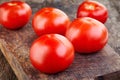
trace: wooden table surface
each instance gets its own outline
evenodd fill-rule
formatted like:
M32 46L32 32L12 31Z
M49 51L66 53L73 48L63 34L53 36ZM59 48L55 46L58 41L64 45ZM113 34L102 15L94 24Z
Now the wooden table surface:
M106 80L115 80L120 79L120 54L120 9L120 1L118 0L95 0L98 1L105 5L108 9L109 13L109 17L106 23L105 24L109 31L109 39L108 43L105 47L104 49L97 53L92 55L87 55L87 56L76 54L76 56L75 60L69 69L65 70L64 72L53 75L48 75L40 72L33 68L29 60L29 49L32 42L37 36L36 36L31 27L31 19L29 22L25 27L19 30L15 31L8 30L0 26L0 47L2 51L3 55L4 55L9 64L5 65L8 66L9 66L10 63L11 68L9 68L10 70L7 72L11 73L13 69L16 75L19 80L63 80L68 80L72 79L77 80L93 80L95 79L103 80L103 78ZM45 0L26 0L27 3L31 6L33 11L33 15L38 10L43 7L49 6L58 8L66 12L71 19L72 20L74 19L76 14L75 15L78 5L84 0ZM0 67L0 74L4 73L2 69ZM8 0L0 0L0 3L7 1ZM0 66L4 66L5 63L2 64ZM10 79L8 80L12 80L16 79L13 77L14 79ZM13 76L16 76L13 74L12 72ZM102 76L102 79L101 78L100 76ZM2 60L1 58L0 61Z

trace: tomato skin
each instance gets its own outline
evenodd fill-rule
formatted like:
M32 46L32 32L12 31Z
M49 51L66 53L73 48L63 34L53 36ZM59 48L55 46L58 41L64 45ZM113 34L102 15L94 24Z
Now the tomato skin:
M37 69L42 72L51 74L52 73L56 73L64 70L73 62L74 58L74 49L72 44L68 39L61 35L57 34L46 34L44 35L43 35L34 41L30 49L30 59L33 66Z
M38 36L45 34L52 33L56 33L64 35L66 30L66 29L70 23L70 20L68 16L62 11L56 8L48 7L47 7L40 9L34 16L32 21L32 25L35 32Z
M17 1L13 1L9 2L6 2L0 5L0 24L2 24L5 28L15 30L13 29L18 29L24 27L24 25L26 25L29 20L32 13L31 7L26 3L25 2Z
M87 0L89 1L84 1L83 3L79 5L77 12L77 18L84 17L90 17L100 21L100 22L105 23L107 21L108 15L108 11L106 7L102 4L98 2L94 1Z
M66 36L72 43L73 44L76 51L83 54L87 54L99 51L100 50L104 47L108 40L108 32L106 27L100 22L92 18L88 17L83 17L81 18L76 19L69 25L71 26L67 29L66 34Z

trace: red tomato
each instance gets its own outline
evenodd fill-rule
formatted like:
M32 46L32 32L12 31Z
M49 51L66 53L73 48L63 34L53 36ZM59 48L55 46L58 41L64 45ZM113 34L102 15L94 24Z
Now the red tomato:
M27 25L27 23L29 20L32 13L32 11L30 7L27 3L18 1L13 1L9 2L6 2L0 5L0 24L2 24L5 28L12 29L17 29L23 27L26 23Z
M79 5L77 13L77 18L84 17L90 17L100 21L100 22L105 23L108 17L108 12L106 7L102 4L98 2L94 1L86 0L88 1L85 1L81 4Z
M83 17L81 18L75 19L71 24L69 28L68 28L66 32L66 36L73 44L76 51L80 53L90 53L95 52L100 50L104 47L107 42L108 38L108 32L106 27L100 22L92 18L88 17Z
M34 30L38 36L48 33L56 33L64 35L66 30L66 29L70 23L70 20L66 14L62 11L58 9L54 8L46 7L47 8L43 8L38 11L34 16L32 21L32 25Z
M47 73L56 73L64 70L73 62L74 56L74 49L72 44L68 39L61 35L57 34L45 34L47 35L43 35L33 42L33 43L30 49L30 58L31 62L35 68L42 72Z

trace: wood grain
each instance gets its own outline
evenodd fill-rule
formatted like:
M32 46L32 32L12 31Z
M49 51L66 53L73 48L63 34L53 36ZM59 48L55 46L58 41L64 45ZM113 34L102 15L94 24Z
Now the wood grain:
M4 57L1 51L0 52L0 80L17 80L17 79L13 71L8 63ZM6 76L6 74L7 74L7 75Z
M96 77L95 80L119 80L120 78L120 71L116 71L116 72L111 73L101 76Z
M107 44L104 49L99 52L96 53L91 55L81 55L77 53L75 55L75 59L73 63L68 69L63 72L56 74L49 75L47 74L42 73L36 70L31 64L29 58L29 51L31 44L37 37L33 30L31 26L31 20L30 21L24 28L17 30L14 31L5 29L1 25L0 30L0 47L2 52L14 71L19 80L72 80L93 80L97 77L99 76L103 76L107 74L111 74L117 71L120 71L120 56ZM63 0L65 1L57 0L53 0L53 2L52 2L48 0L44 1L45 0L40 1L40 2L36 0L35 2L34 0L30 2L28 1L27 1L31 6L33 10L33 15L39 9L46 6L49 6L58 8L62 10L68 14L70 16L71 20L75 18L76 9L79 3L83 1L81 0ZM110 27L115 25L111 25L110 19L109 17L107 24L105 25ZM109 1L105 1L101 0L101 2L105 2L103 4L107 5L109 4L111 5ZM112 7L108 6L109 10L111 10L111 8ZM111 37L110 40L112 39ZM109 30L111 30L110 28Z
M59 79L57 80L63 79L65 78L66 80L73 79L93 78L97 76L100 76L109 73L115 72L120 70L120 59L119 55L115 52L114 51L109 45L106 45L104 49L101 51L92 55L81 55L76 53L74 62L73 63L66 71L53 75L49 75L42 73L38 71L34 68L32 66L29 60L29 49L32 42L36 37L36 36L32 30L33 29L29 26L31 25L28 25L22 29L15 31L11 31L4 28L1 28L0 31L0 47L4 55L10 64L15 73L19 80L34 80L45 79L54 80Z

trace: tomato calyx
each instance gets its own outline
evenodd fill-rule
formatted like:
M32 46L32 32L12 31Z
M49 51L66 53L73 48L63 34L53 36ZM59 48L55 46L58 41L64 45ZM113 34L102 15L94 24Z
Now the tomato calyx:
M16 3L8 3L9 6L16 6L18 4Z
M85 8L88 10L95 10L95 5L91 4L87 5L89 4L85 4Z

